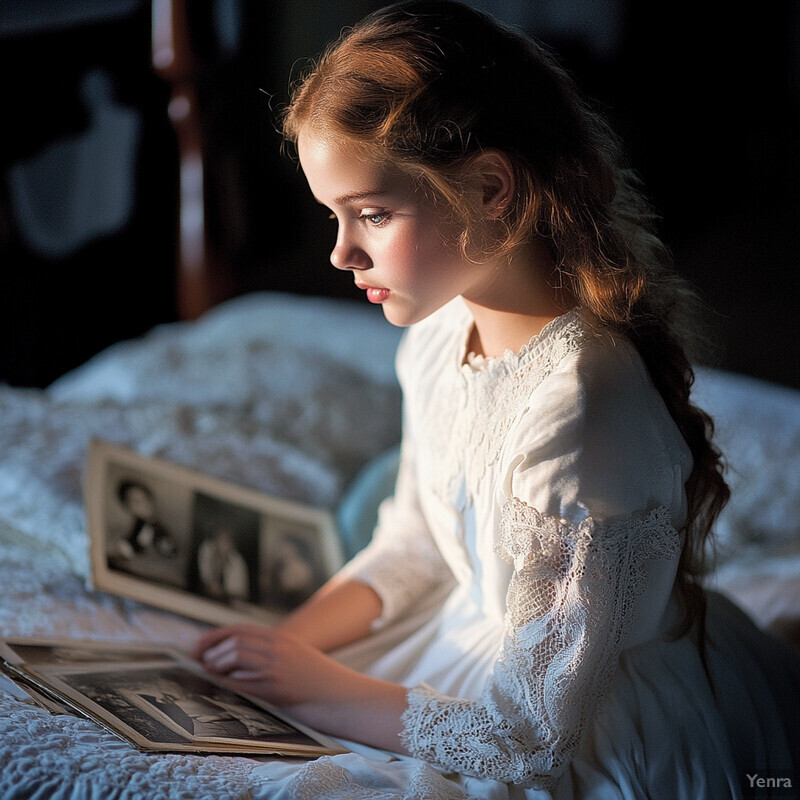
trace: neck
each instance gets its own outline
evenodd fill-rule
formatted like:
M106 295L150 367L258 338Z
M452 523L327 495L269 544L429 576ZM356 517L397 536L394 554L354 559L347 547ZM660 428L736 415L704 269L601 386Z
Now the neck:
M488 357L498 357L506 350L519 351L552 320L574 306L572 298L556 290L549 282L551 271L550 261L541 250L532 245L525 252L515 256L514 261L487 267L493 270L493 277L478 292L462 295L471 312L475 323L469 344L470 351Z

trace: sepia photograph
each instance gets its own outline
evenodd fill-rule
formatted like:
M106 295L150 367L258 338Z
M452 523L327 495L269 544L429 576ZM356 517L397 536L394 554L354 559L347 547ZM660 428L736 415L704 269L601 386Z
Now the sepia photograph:
M166 460L145 456L107 441L93 440L88 452L85 496L90 542L91 580L93 588L131 598L212 624L250 621L275 622L309 597L344 561L332 513L217 479Z
M73 710L96 721L142 750L299 755L319 755L343 750L333 741L291 721L267 704L234 692L211 679L195 664L173 648L143 643L122 643L30 637L14 637L0 642L0 658L5 672L28 691L32 688L64 704L60 714Z
M297 606L308 598L325 580L325 565L319 550L315 545L315 528L293 519L276 516L269 519L269 523L264 533L260 573L260 590L264 600L274 606L288 610Z

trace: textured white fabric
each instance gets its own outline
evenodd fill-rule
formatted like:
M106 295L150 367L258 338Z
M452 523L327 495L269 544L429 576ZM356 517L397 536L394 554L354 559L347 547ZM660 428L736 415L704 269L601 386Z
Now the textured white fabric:
M679 618L674 588L686 502L683 487L691 468L691 457L633 348L625 341L597 328L579 311L556 320L518 354L507 353L498 359L468 359L465 352L471 318L459 300L409 331L397 358L406 406L403 451L396 497L384 506L373 543L346 567L347 574L371 584L385 601L383 627L414 609L413 600L444 588L451 593L438 612L392 652L378 656L372 674L402 681L410 687L403 741L414 755L452 773L487 779L559 797L569 797L581 774L594 774L588 785L599 798L613 783L598 776L593 739L600 709L617 702L611 693L622 654L636 651L653 681L664 667L656 653ZM670 797L722 797L743 778L726 742L725 725L708 692L702 711L706 727L722 735L692 742L698 766L707 761L717 784L710 788L690 775L673 775L665 785L660 761L650 760L624 797L645 797L657 786ZM705 682L696 649L691 645L682 652L689 686ZM663 722L674 739L667 746L683 753L685 734ZM637 710L649 724L658 725L648 710ZM478 648L472 638L477 630L486 644ZM636 745L624 758L637 760Z
M647 586L643 562L649 558L673 560L679 556L679 541L665 508L599 530L589 518L575 528L551 517L545 518L516 498L506 503L500 535L500 552L516 565L508 590L508 607L505 645L479 703L445 698L424 685L409 692L409 708L405 715L405 741L418 756L452 770L495 777L509 783L552 789L579 746L583 732L615 670L617 656L632 622L634 603Z
M45 392L0 387L0 520L0 567L0 634L53 634L191 645L199 628L194 622L85 589L87 539L80 492L83 457L89 436L100 435L269 491L334 507L355 468L398 440L396 387L389 371L397 334L380 317L348 304L261 294L231 302L196 323L167 326L144 338L114 347ZM418 445L438 434L426 411L451 380L452 394L440 401L459 412L459 394L505 407L505 392L477 392L482 375L514 374L514 356L461 368L466 318L455 305L408 341L401 365L410 398L408 443L402 466L408 477L383 511L376 541L389 557L365 556L353 566L374 574L388 602L382 626L366 641L339 651L341 659L389 680L433 687L436 703L447 695L479 704L512 623L507 593L517 566L506 559L533 516L577 532L595 525L595 539L630 512L669 507L677 526L683 513L677 469L670 459L638 458L637 453L677 451L657 402L646 416L629 413L648 386L624 342L607 354L601 341L570 353L536 388L542 428L511 426L490 470L476 478L479 491L471 505L458 481L444 481L440 493L406 499L422 468ZM647 589L639 594L614 676L577 752L552 792L441 770L412 758L372 760L352 754L314 762L142 754L88 721L48 714L0 684L0 797L55 800L292 799L323 785L331 798L534 800L635 800L647 796L680 800L739 798L740 765L773 776L786 760L785 711L800 689L767 668L773 649L732 607L712 596L709 618L718 699L712 695L692 642L665 640L674 561L667 557L642 561ZM796 395L704 369L698 375L704 404L722 417L721 433L735 467L732 478L744 502L728 507L732 546L755 552L747 530L758 533L758 545L790 542L794 512L800 401ZM758 578L758 562L741 564L742 583L786 596L798 573L783 558L780 572ZM630 486L613 478L627 458L644 471ZM617 402L569 405L568 397L603 398L611 390ZM554 467L561 462L583 478L576 487ZM547 427L560 430L556 450L546 444ZM455 461L456 468L474 476L480 467ZM762 726L761 738L751 736L753 719ZM738 721L742 740L731 745ZM509 542L496 551L503 530ZM657 485L651 498L641 485Z
M82 481L86 449L91 437L103 438L274 494L333 510L362 464L398 442L400 405L396 379L387 373L397 345L397 331L371 309L349 303L265 293L246 296L219 307L197 322L163 325L142 338L113 346L43 391L0 388L0 518L27 536L32 546L41 546L42 558L55 558L70 571L88 575ZM372 413L354 419L352 412L367 400ZM359 342L358 353L343 344L351 337ZM333 359L329 351L338 348L339 356Z

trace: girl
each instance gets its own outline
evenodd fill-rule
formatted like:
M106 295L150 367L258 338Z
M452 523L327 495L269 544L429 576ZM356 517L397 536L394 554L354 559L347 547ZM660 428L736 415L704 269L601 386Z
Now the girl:
M668 798L674 800L740 797L749 773L794 778L800 672L785 652L728 603L701 588L707 537L728 494L708 417L690 402L692 373L683 340L688 292L671 272L643 202L606 125L582 102L571 79L541 47L460 3L423 1L398 4L369 16L328 49L294 92L283 122L312 192L339 223L331 263L351 276L394 325L409 326L396 359L405 399L401 463L394 496L383 504L372 543L310 600L275 629L241 626L218 629L201 638L195 654L206 668L324 732L398 753L389 765L349 755L296 767L269 765L273 779L292 797L445 797Z

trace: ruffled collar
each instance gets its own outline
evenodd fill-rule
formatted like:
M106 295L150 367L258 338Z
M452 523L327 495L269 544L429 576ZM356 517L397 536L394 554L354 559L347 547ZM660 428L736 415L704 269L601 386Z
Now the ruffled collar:
M551 348L554 342L565 335L570 336L577 329L585 331L587 326L586 311L576 307L555 318L545 325L543 329L518 351L507 349L501 355L488 357L471 352L467 352L473 329L474 321L471 314L467 311L467 319L462 337L462 344L458 352L458 363L460 371L466 376L486 375L492 377L510 374L536 360L543 351Z

